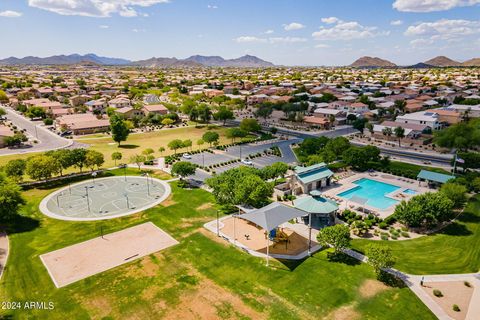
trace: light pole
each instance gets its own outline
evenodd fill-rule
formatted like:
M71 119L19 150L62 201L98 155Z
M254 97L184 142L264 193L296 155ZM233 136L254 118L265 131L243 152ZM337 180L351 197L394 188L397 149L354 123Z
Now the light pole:
M131 208L130 207L129 204L129 200L128 195L126 192L124 195L126 199L127 205L127 209Z
M85 186L86 196L87 202L87 206L89 213L90 211L89 200L88 187L89 186Z
M35 131L36 139L38 139L37 125L35 123Z
M93 172L92 175L93 184L95 185L95 178L97 174L96 172Z

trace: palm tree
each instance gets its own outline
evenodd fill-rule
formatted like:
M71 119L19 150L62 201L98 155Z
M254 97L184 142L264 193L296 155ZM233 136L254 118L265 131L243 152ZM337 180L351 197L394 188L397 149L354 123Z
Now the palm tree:
M401 139L405 137L405 131L403 127L402 127L399 126L394 129L395 136L400 140L398 140L399 144L399 147L401 147Z
M386 127L382 130L382 134L389 137L392 135L392 129L390 127Z

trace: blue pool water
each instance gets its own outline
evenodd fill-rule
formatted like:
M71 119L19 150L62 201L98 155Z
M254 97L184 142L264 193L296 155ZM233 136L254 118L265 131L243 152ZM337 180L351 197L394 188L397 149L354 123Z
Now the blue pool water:
M406 194L410 194L412 195L417 194L417 191L412 189L406 189L402 192Z
M385 195L397 190L401 188L400 187L386 183L381 182L365 178L361 179L353 182L357 186L338 194L337 196L347 199L349 199L355 196L367 199L366 205L379 209L385 209L400 202L391 198L385 197Z

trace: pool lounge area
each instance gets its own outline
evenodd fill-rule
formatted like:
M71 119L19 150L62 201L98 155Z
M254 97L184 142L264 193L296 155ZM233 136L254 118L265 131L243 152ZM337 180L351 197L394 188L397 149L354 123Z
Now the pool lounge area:
M403 200L407 200L416 195L431 191L426 187L420 185L418 181L379 172L364 172L352 174L340 179L327 189L321 191L326 197L334 200L338 203L341 210L347 209L356 211L359 213L372 213L383 218L390 216L394 212L396 205Z

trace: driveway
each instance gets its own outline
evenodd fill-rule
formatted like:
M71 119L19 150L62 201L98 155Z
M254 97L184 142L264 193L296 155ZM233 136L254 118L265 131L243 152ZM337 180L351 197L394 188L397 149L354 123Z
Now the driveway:
M37 143L25 148L14 148L16 149L4 148L0 149L0 155L18 154L45 151L63 148L67 147L73 144L73 140L69 140L61 137L45 128L38 123L33 122L9 108L7 107L3 107L7 113L7 118L20 129L25 129L28 135L39 142Z

